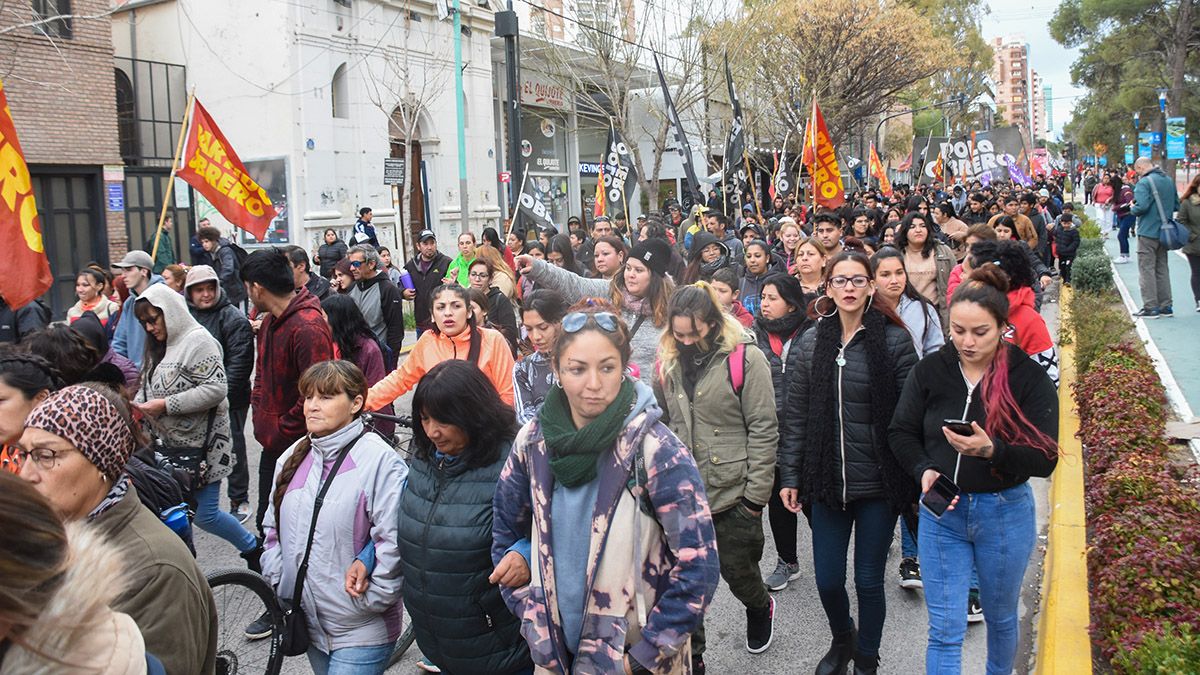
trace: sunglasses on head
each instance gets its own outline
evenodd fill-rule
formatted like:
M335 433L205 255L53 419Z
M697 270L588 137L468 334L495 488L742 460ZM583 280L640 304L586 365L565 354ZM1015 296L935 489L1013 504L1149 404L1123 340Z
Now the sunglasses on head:
M590 313L580 312L574 312L564 316L562 323L563 330L568 333L576 333L585 327L591 321L602 330L609 333L617 332L617 317L613 313L607 312Z

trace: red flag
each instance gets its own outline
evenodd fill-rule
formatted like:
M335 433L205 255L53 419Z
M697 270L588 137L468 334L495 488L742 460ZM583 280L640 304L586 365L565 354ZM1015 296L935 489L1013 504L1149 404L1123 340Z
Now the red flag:
M594 209L594 217L606 215L606 194L607 192L605 184L604 163L600 164L597 187L595 192Z
M875 147L872 142L870 146L869 160L868 161L870 173L879 181L879 186L882 193L885 197L892 197L892 188L880 159L876 151Z
M176 174L199 192L230 222L251 234L260 241L265 240L267 231L277 214L265 190L251 178L242 162L210 116L198 100L194 100L190 128L185 149Z
M779 169L779 154L774 151L773 156L774 159L773 164L772 179L768 187L769 196L772 202L774 201L776 194L776 189L774 177L778 175Z
M0 258L0 295L13 310L25 305L47 292L53 284L53 278L44 248L41 227L33 192L31 177L20 146L2 82L0 82L0 236L6 243L5 253Z
M814 98L801 159L808 167L811 176L814 198L817 203L827 208L837 208L845 203L845 194L833 142L829 136L825 121Z

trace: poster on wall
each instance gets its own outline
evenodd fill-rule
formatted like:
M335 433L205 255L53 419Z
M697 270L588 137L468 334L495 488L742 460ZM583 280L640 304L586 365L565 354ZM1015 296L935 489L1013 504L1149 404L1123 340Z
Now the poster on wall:
M524 161L528 162L530 174L546 174L567 175L567 149L565 125L563 118L558 115L523 114L521 122L522 139L521 144L521 153Z
M225 235L236 234L230 238L241 245L274 244L284 244L289 243L287 192L287 164L284 158L248 161L244 163L248 173L259 185L265 189L277 213L267 232L267 240L261 242L252 235L235 227L219 213L215 207L198 192L194 192L195 208L195 217L197 222L207 219Z

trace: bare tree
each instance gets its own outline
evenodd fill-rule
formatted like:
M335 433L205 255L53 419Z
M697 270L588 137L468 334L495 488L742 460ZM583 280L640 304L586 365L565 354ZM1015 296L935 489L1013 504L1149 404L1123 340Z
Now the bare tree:
M414 251L415 238L424 225L403 217L402 210L408 207L412 191L421 189L411 179L413 168L413 144L417 137L422 116L427 115L432 102L446 91L447 82L453 80L453 64L452 41L436 36L441 22L414 22L410 3L405 2L395 7L402 15L396 36L378 50L382 57L372 65L372 59L363 59L368 100L387 117L389 133L403 142L405 174L403 206L396 216L398 233L401 227L405 251L410 254Z

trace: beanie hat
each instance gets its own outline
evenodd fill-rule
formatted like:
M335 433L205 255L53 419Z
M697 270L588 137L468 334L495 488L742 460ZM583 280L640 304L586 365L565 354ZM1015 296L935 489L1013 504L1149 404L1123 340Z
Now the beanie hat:
M630 259L636 259L644 263L654 275L665 276L671 259L671 249L669 244L661 239L652 238L638 243L631 252Z
M796 277L782 273L775 273L763 280L762 286L772 285L776 288L780 297L784 302L800 311L804 311L806 304L802 287L800 282Z
M34 409L25 423L25 427L39 429L63 438L77 449L111 481L124 474L126 465L135 448L135 441L128 424L114 405L102 394L88 386L72 385L52 394Z

